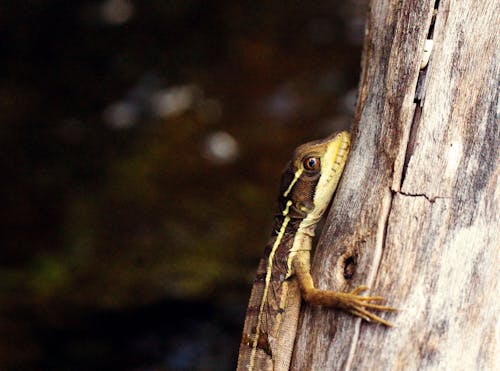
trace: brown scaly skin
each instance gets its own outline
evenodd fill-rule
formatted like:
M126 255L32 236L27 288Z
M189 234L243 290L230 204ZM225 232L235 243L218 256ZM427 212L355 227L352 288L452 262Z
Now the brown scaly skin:
M368 287L362 285L348 293L323 290L315 288L310 272L310 254L315 228L327 208L335 190L345 164L350 144L349 133L341 132L322 140L305 144L296 149L282 176L279 199L279 211L276 216L272 236L266 247L264 258L260 261L249 302L238 359L238 371L267 370L280 371L289 369L300 309L301 299L313 305L342 309L365 320L392 326L388 322L368 310L395 311L392 307L375 304L384 298L378 296L368 297L358 295Z

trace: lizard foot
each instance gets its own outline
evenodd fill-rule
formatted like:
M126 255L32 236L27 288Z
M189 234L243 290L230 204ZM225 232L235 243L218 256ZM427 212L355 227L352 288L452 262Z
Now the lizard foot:
M355 289L347 293L335 292L335 295L338 302L338 306L352 314L361 318L369 322L374 322L383 324L389 327L394 325L371 312L368 309L383 311L394 312L398 310L392 307L373 303L383 300L383 297L379 296L363 296L359 295L361 292L366 291L369 287L361 285Z

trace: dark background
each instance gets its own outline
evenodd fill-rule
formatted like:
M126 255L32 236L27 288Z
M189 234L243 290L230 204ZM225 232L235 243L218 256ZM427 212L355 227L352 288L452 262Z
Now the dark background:
M90 370L95 369L194 369L233 370L253 273L270 231L280 172L295 146L349 126L356 97L366 0L262 2L181 0L177 1L67 1L5 0L0 3L0 132L1 164L0 307L0 369Z

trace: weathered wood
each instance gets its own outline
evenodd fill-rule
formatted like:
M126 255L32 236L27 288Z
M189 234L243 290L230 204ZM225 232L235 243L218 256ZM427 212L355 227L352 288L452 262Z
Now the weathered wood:
M313 277L320 288L348 291L360 284L371 286L371 293L386 297L388 303L401 309L398 314L381 314L397 326L391 329L367 323L341 312L303 305L291 368L301 370L343 369L380 370L424 369L491 370L500 368L500 172L499 159L500 135L498 118L500 71L500 39L498 29L500 22L500 2L496 0L463 0L421 1L372 0L368 15L359 95L354 122L352 151L313 262ZM433 48L428 66L420 72L420 64L426 38L433 38ZM355 272L351 279L349 274L354 264Z

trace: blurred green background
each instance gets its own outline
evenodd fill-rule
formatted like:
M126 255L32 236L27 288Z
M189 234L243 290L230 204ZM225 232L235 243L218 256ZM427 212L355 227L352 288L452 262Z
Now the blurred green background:
M367 0L263 2L182 0L178 1L85 0L76 1L6 0L0 3L0 145L1 151L0 344L0 369L92 370L97 369L145 370L234 369L242 325L254 272L271 229L280 172L295 146L349 126L355 101Z

